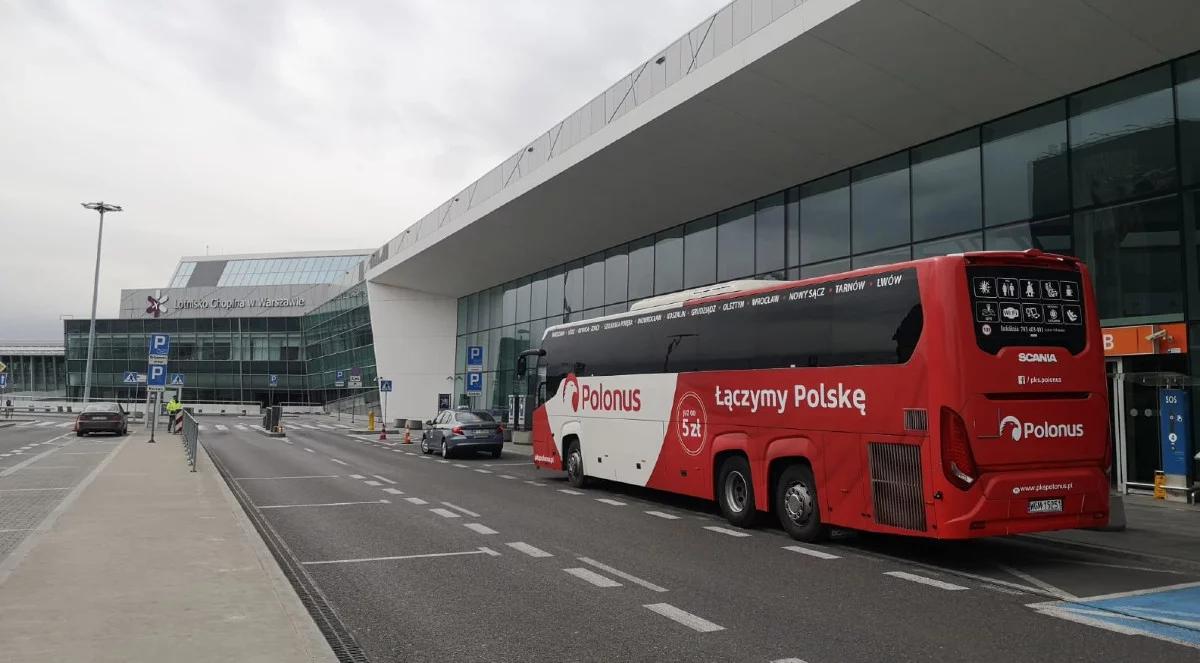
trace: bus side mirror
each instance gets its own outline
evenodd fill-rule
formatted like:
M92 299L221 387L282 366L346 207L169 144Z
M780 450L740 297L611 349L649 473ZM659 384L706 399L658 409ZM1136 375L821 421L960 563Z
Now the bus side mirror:
M545 350L539 348L524 351L519 354L517 358L516 369L516 376L519 378L525 376L528 366L528 357L533 356L540 357L545 356Z

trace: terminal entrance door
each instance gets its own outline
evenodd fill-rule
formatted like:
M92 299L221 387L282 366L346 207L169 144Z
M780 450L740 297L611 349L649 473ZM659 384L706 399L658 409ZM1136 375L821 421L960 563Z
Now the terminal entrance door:
M1156 471L1163 469L1162 448L1160 438L1160 390L1167 388L1186 388L1189 384L1186 355L1169 355L1132 356L1111 358L1106 362L1109 379L1109 395L1111 407L1110 426L1113 448L1112 487L1119 492L1152 490Z

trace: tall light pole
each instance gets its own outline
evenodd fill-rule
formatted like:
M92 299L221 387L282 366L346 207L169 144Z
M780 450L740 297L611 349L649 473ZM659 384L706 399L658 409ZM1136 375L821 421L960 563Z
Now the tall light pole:
M84 404L89 401L92 375L92 366L94 351L96 324L96 313L98 290L98 282L100 263L104 216L106 212L119 212L123 211L121 206L101 202L81 203L84 208L100 212L100 220L97 244L93 291L87 358L86 362L83 400Z

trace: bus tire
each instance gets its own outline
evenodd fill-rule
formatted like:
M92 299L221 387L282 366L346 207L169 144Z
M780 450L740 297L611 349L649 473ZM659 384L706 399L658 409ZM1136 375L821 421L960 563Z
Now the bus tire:
M815 542L827 539L830 529L821 522L815 480L810 467L802 463L796 463L786 468L781 474L774 488L774 507L782 528L795 540L806 542Z
M582 454L578 440L572 440L569 444L565 462L568 482L573 486L577 488L581 488L585 487L587 483L587 479L584 468L584 463Z
M722 515L732 524L739 527L748 528L753 526L757 518L752 478L749 464L745 457L738 454L725 459L720 466L717 485L718 493L718 502Z

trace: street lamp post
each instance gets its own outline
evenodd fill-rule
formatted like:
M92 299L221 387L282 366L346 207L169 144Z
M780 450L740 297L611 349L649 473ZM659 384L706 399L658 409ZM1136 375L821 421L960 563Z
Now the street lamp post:
M98 292L98 282L100 263L104 216L106 212L119 212L123 211L121 206L101 202L81 203L84 208L100 212L100 221L98 235L95 267L88 347L85 371L85 380L83 398L85 404L89 401L90 397L96 326L96 312Z

